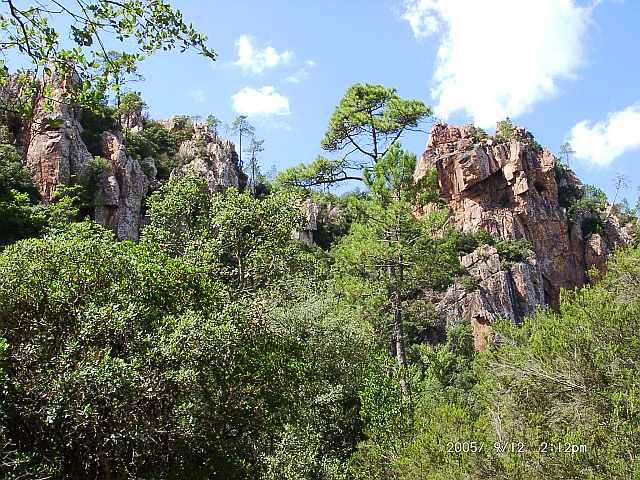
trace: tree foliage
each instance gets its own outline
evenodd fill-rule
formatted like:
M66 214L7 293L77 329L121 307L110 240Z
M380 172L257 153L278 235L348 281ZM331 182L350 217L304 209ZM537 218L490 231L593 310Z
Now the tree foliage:
M351 463L353 478L406 479L490 478L501 479L523 478L576 479L605 478L635 478L640 470L640 452L637 447L640 434L636 399L640 385L634 373L637 363L638 282L634 279L640 272L639 250L635 249L618 255L601 283L564 296L558 313L545 309L519 327L506 322L499 326L500 346L483 354L473 354L468 334L461 330L451 330L445 343L435 347L421 346L421 360L416 363L412 384L415 401L414 415L407 421L407 413L399 410L398 379L386 375L383 368L370 380L362 394L366 436Z
M159 50L194 50L210 59L215 60L217 54L206 45L207 39L186 22L179 10L175 10L166 2L159 0L126 0L122 1L104 0L84 0L73 3L68 3L51 0L24 3L13 0L2 0L0 14L0 26L5 33L0 45L4 51L15 50L31 64L36 74L21 73L20 79L26 85L41 72L67 72L71 67L79 72L82 80L70 94L83 106L95 105L102 93L111 89L116 93L120 91L122 77L135 72L137 63L147 56ZM15 106L28 113L30 94L25 89L23 101ZM7 73L0 68L0 84L4 83ZM116 44L122 48L118 51L108 50L107 45ZM63 32L70 34L70 44L62 39Z
M431 115L431 110L418 100L404 100L397 93L395 89L385 87L381 85L363 84L355 84L349 88L332 115L327 131L321 143L323 149L330 151L350 150L347 155L358 152L368 158L375 163L384 156L388 149L405 131L417 128L420 121Z
M5 126L0 124L0 246L9 244L20 239L40 235L46 223L45 209L37 204L38 197L29 172L22 164L21 156L15 147L11 144L9 133Z
M364 167L370 167L384 157L393 143L401 137L404 132L416 130L420 122L431 115L431 110L418 100L406 100L401 98L394 89L380 85L356 84L349 88L332 115L328 128L321 142L322 149L332 152L343 152L342 158L330 159L319 155L315 161L307 165L303 164L287 169L278 176L277 182L283 185L302 187L308 189L324 185L330 186L343 181L363 181L362 171ZM354 160L353 154L358 154L358 160Z
M12 245L0 255L0 399L0 470L4 479L30 476L124 478L132 477L189 478L296 478L286 472L338 472L358 437L357 392L369 342L365 323L358 327L347 313L333 309L334 302L312 285L283 283L275 289L247 292L247 270L243 287L227 281L225 271L216 276L206 262L171 256L152 243L115 242L112 234L91 223L76 223L44 239L32 239ZM225 240L241 238L244 224L229 219L218 224L225 232L218 258L225 258L232 247ZM301 444L306 458L288 446ZM254 286L267 285L258 274ZM214 219L224 215L214 206ZM212 238L206 251L212 255ZM236 195L229 202L243 201Z
M239 157L240 165L242 168L242 138L247 136L247 135L251 136L255 133L255 128L249 121L248 117L245 115L240 115L236 117L228 127L229 132L233 133L238 135L239 139L238 151Z
M315 161L309 164L301 164L297 166L289 168L279 173L276 179L276 184L291 187L300 187L306 189L310 189L322 185L330 185L342 181L351 180L362 181L363 177L358 173L359 169L355 169L350 166L348 161L344 159L333 160L322 156L318 156Z

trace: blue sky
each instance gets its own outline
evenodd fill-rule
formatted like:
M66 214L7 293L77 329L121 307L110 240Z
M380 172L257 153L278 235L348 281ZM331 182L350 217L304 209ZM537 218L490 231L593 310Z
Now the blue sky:
M262 0L206 1L202 0L173 0L173 4L200 31L208 35L210 45L220 54L215 64L192 53L159 53L145 61L140 69L146 80L132 88L141 91L154 118L166 118L173 114L203 115L213 114L227 122L239 113L248 113L266 147L260 160L264 171L275 165L278 169L313 160L321 151L319 145L332 111L348 87L355 82L379 83L396 88L402 97L417 98L434 107L439 117L457 125L473 121L491 131L496 121L508 116L534 133L539 142L555 151L569 139L577 153L571 164L583 181L599 186L612 196L614 175L624 172L630 183L623 195L635 203L640 182L640 64L636 50L640 42L640 0L328 0L320 1ZM404 147L419 155L424 149L428 134L413 133L403 138Z

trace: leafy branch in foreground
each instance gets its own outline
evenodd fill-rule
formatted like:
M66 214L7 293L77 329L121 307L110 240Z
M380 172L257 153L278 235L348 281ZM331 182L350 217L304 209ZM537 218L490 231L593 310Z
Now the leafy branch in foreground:
M301 165L288 169L280 175L279 181L284 184L308 188L350 180L365 181L360 174L365 167L371 167L384 157L394 143L407 131L417 131L420 122L432 115L431 109L418 100L406 100L401 98L393 88L387 88L381 85L363 84L355 84L349 88L332 115L327 131L320 144L324 150L342 153L342 158L333 160L320 156L310 165ZM351 156L357 153L357 160Z
M281 185L295 186L299 187L308 188L336 183L342 181L352 180L363 181L363 178L357 174L357 168L350 167L346 159L333 160L322 156L318 156L315 161L308 165L302 164L285 170L278 175L276 182Z
M33 66L33 72L21 72L23 81L37 78L40 73L50 74L54 71L65 72L72 68L78 72L83 80L73 92L83 106L91 105L93 100L100 97L95 91L106 91L112 87L117 89L117 83L122 75L135 73L137 63L149 55L159 50L168 51L177 49L181 51L192 50L212 60L216 59L216 53L207 46L207 37L196 31L193 25L186 23L181 13L162 0L78 0L72 3L55 0L39 0L26 5L13 0L0 0L0 29L3 33L0 46L3 51L16 50L22 58ZM8 78L7 68L0 68L0 85L5 84ZM61 38L62 32L70 34L71 46ZM23 113L28 112L28 105L22 101L19 106ZM116 44L122 48L115 52L106 47Z

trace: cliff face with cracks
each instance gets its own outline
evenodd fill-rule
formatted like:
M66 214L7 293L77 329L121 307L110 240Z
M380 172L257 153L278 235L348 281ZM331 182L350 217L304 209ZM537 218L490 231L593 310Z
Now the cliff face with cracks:
M193 138L185 141L180 145L178 154L185 163L182 167L173 171L172 176L181 176L189 174L204 178L210 193L217 193L231 187L242 190L247 184L247 177L241 169L234 144L228 140L221 139L208 131L206 124L197 122L193 126ZM170 130L173 123L171 119L165 123Z
M497 315L517 323L542 304L558 307L560 290L583 286L587 281L587 270L592 267L603 269L610 252L616 247L628 244L632 238L613 215L606 217L602 234L583 231L581 219L570 219L560 197L566 189L580 190L584 187L570 169L557 169L557 161L553 154L536 146L526 130L515 128L510 140L499 141L494 138L479 135L473 126L456 127L440 123L433 126L426 150L417 165L414 177L419 179L432 169L436 169L442 197L450 209L452 226L464 232L475 232L482 228L495 236L506 240L527 239L534 248L527 262L517 263L507 271L502 270L494 254L484 249L462 258L463 265L479 283L478 291L461 294L459 286L454 285L440 301L437 308L449 321L465 317L479 337L481 331L476 325L489 325Z
M111 164L111 170L100 173L96 198L95 221L113 230L119 239L137 241L139 237L144 202L152 179L145 174L139 162L127 155L126 150L121 138L117 135L107 131L102 134L102 141L103 157Z
M80 120L80 110L69 102L67 95L70 88L80 80L74 71L65 75L55 74L43 79L33 102L34 107L31 121L24 126L20 138L24 161L31 174L37 190L45 203L55 202L55 191L58 186L79 183L89 174L89 164L93 157L81 137L83 130ZM102 156L110 166L110 171L98 173L96 191L88 192L95 197L95 220L114 231L120 240L138 240L143 204L151 179L144 174L139 163L127 154L120 134L107 131L101 134Z
M104 158L109 168L99 172L90 172L90 163L93 157L82 138L83 127L80 120L80 110L69 102L67 95L71 87L80 80L74 72L64 75L53 74L36 83L38 87L32 99L33 113L28 122L20 122L19 131L14 132L25 163L29 170L36 188L44 203L54 202L57 186L81 183L88 175L97 174L95 191L88 192L95 197L94 217L97 222L113 230L120 240L137 240L144 221L144 206L147 194L153 187L157 186L155 160L149 157L141 163L128 154L121 132L102 131L100 156ZM234 143L212 136L203 124L194 124L192 138L181 143L178 155L188 163L175 174L180 175L188 171L205 178L211 192L221 191L231 186L242 189L246 183L246 177L239 167ZM20 85L11 80L0 89L0 101L7 104L20 95ZM139 132L143 129L142 111L129 113L122 123L130 126L133 131Z
M24 157L24 161L32 176L36 188L45 203L52 202L57 185L75 183L83 173L87 163L92 157L81 138L82 127L79 120L80 112L66 101L65 95L70 87L79 81L75 73L65 75L53 74L42 81L38 92L33 100L33 114L31 120L24 126L19 136L19 141ZM45 86L50 86L49 95L45 95Z

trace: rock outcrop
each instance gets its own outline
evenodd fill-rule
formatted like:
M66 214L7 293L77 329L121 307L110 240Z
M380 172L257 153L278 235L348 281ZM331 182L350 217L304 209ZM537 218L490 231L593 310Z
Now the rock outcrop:
M34 101L33 117L20 136L20 141L26 165L30 171L36 188L45 203L52 201L57 185L75 183L81 176L87 163L92 157L81 138L82 127L79 120L79 110L68 103L65 97L70 87L79 81L77 75L73 72L65 75L54 74L44 79ZM50 87L48 96L44 96L45 87Z
M457 281L443 293L430 292L430 300L434 303L436 312L445 322L448 328L463 321L472 327L476 349L483 350L491 336L490 325L500 318L508 320L513 324L520 324L524 317L533 314L537 308L545 304L542 275L533 253L525 261L507 265L503 265L495 247L485 245L460 259L472 280L472 285Z
M232 141L220 139L207 131L206 125L195 123L193 127L193 138L182 142L179 148L178 155L185 164L171 174L174 176L180 176L188 173L205 178L209 193L217 193L232 187L239 189L244 189L247 183L247 177L239 166L239 159Z
M35 96L20 101L32 101L33 114L28 124L18 118L13 133L26 165L30 171L37 190L45 204L54 201L57 186L84 182L89 178L95 199L95 220L114 231L120 240L137 240L143 223L143 213L146 196L151 189L158 187L156 161L152 158L145 158L141 163L127 154L121 133L106 131L101 134L101 156L107 162L93 162L93 157L82 139L83 128L80 119L80 110L68 100L69 89L80 80L74 71L64 75L55 73L35 83L37 87ZM185 129L185 138L191 138L180 142L178 155L185 164L173 174L181 175L189 171L206 179L209 190L213 193L232 187L242 189L246 186L247 178L240 168L234 144L211 134L205 124L193 123L186 117L174 117L163 124L169 131ZM0 87L0 100L4 106L21 97L21 85L14 76ZM121 117L121 124L133 131L141 131L144 125L142 108L138 108ZM101 168L95 172L96 164Z
M111 229L115 232L118 239L138 241L139 236L144 202L152 179L147 176L138 162L127 155L122 139L112 132L104 132L102 136L103 156L112 165L110 170L99 173L98 191L96 193L95 221Z
M127 129L133 132L139 132L143 130L144 126L145 116L143 110L143 106L144 105L140 104L121 114L120 117L120 123L123 129Z
M95 220L114 231L120 240L138 240L142 209L150 180L144 173L139 163L127 155L123 142L118 134L107 132L102 133L102 156L110 167L107 171L93 172L91 165L93 157L81 137L83 129L80 120L80 110L71 103L68 97L69 89L79 81L77 74L72 71L65 74L55 73L36 83L39 87L33 101L33 114L29 123L23 125L18 136L18 143L23 154L24 162L31 173L36 188L45 204L54 201L57 186L84 182L94 175L96 182L90 182L96 189L93 193L96 199Z
M308 198L300 204L300 208L305 218L305 222L302 229L293 233L293 238L310 246L319 246L328 248L330 243L330 238L333 230L340 231L344 226L344 217L343 212L339 206L326 202L317 202L310 198Z
M509 142L499 142L489 137L478 139L474 126L457 127L439 123L434 126L425 152L416 168L415 177L419 178L432 168L436 168L442 196L451 210L453 224L462 231L471 232L483 229L496 236L505 239L528 239L532 244L542 273L546 303L557 306L560 289L579 287L587 281L585 272L592 264L585 257L585 247L588 241L583 234L579 223L570 220L559 199L559 187L579 189L583 187L571 171L562 169L567 173L558 179L555 158L548 150L536 148L530 140L531 136L522 129L516 128ZM603 239L608 246L621 245L629 242L629 235L612 219Z
M504 141L478 134L478 130L469 125L457 127L439 123L433 126L427 147L415 170L414 177L419 179L432 169L436 169L442 197L450 209L452 226L464 232L475 232L482 228L495 236L507 240L526 239L534 246L530 261L515 265L509 272L498 270L499 263L492 254L481 262L476 258L489 252L475 252L463 260L471 274L480 280L481 290L458 297L451 291L440 309L449 315L482 318L481 324L493 322L493 313L517 322L539 304L558 306L560 290L582 286L587 280L587 270L593 266L602 269L610 252L616 247L629 243L630 236L613 217L607 218L603 234L591 234L582 231L581 221L570 219L560 197L564 191L583 189L582 184L570 170L557 168L556 159L552 153L535 145L530 134L516 127L510 140ZM450 296L457 298L456 310L446 310L452 305Z
M309 246L313 246L315 244L314 239L314 233L318 231L318 217L322 206L311 199L307 197L300 207L305 219L305 222L302 229L293 233L293 239L300 241Z

